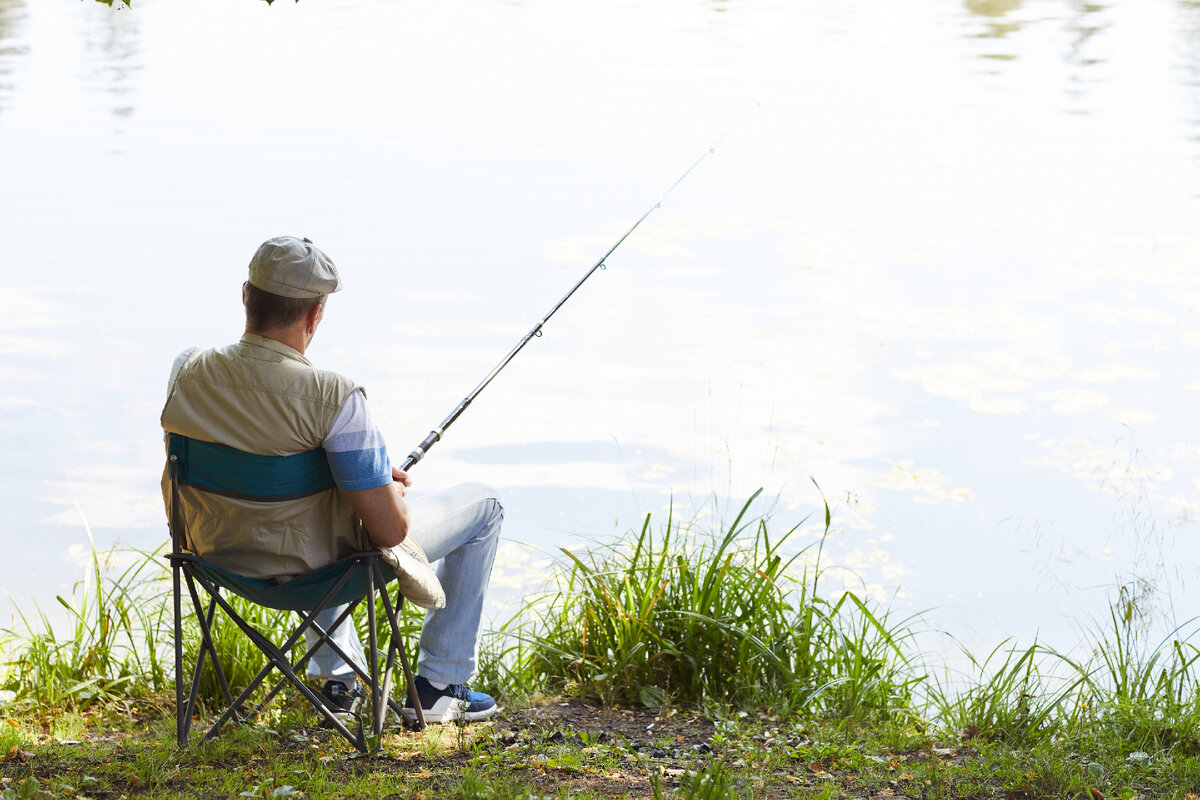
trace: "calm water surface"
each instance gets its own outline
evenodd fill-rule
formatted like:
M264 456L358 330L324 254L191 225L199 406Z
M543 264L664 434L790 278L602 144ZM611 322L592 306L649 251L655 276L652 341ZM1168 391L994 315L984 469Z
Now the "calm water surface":
M498 603L545 574L539 550L628 530L647 512L719 517L762 486L784 528L829 500L835 517L830 560L858 571L871 593L906 610L932 609L933 626L976 644L1039 635L1065 648L1126 581L1148 580L1160 627L1196 614L1200 486L1200 3L1177 0L987 0L907 2L443 3L136 0L132 11L73 0L0 0L0 536L0 582L18 604L46 603L81 577L87 525L99 542L154 547L166 537L157 484L163 454L157 423L169 361L185 346L228 343L240 333L239 285L256 244L281 232L312 237L333 256L346 276L310 356L365 383L393 450L407 452L720 133L734 129L469 410L413 476L423 487L483 478L507 493L509 538L496 578Z

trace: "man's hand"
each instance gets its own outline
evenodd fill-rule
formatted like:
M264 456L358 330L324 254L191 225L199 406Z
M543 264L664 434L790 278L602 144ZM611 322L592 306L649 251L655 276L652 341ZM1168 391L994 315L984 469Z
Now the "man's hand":
M404 471L392 465L392 480L401 496L404 497L408 488L411 486L412 482L408 474Z

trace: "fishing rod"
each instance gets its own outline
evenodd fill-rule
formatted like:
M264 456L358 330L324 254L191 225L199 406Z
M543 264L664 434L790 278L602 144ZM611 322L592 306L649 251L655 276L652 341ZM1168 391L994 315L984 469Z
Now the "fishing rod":
M509 362L534 338L542 336L542 328L567 301L597 270L604 269L606 260L639 226L654 210L658 209L668 196L696 167L710 155L730 132L726 131L685 170L656 202L647 209L633 224L545 315L519 341L508 353L438 426L432 430L407 457L401 468L405 472L422 459L431 447L439 441L445 432Z

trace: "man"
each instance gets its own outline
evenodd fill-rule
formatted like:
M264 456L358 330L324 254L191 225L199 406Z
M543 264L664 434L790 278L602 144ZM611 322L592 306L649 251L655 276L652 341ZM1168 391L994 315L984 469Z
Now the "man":
M422 629L415 681L427 722L486 719L498 710L494 699L465 686L472 674L484 600L504 512L493 490L481 484L465 484L411 501L406 498L411 478L391 464L385 442L371 416L363 389L342 375L313 367L304 355L322 321L328 295L342 289L334 262L308 239L278 237L266 241L254 254L242 292L247 327L239 342L223 348L186 350L173 363L162 420L163 430L261 455L284 456L324 448L337 488L263 509L263 505L228 497L212 497L190 510L189 534L196 553L220 567L248 577L286 581L356 552L376 546L397 574L406 598L428 610ZM358 694L353 669L326 646L312 657L307 669L333 707L348 715ZM332 638L361 665L366 661L353 625L342 624ZM319 614L317 623L327 630L344 606ZM428 562L441 562L435 576Z

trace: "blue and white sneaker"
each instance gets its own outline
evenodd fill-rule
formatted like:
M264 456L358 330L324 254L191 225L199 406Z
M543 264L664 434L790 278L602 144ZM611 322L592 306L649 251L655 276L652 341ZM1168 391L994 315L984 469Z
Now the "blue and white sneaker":
M434 688L423 676L417 675L415 679L417 694L421 704L426 723L445 723L455 721L473 722L488 719L500 710L494 699L485 693L472 691L464 684L452 684L441 690ZM415 723L416 715L409 699L403 709L404 718Z

